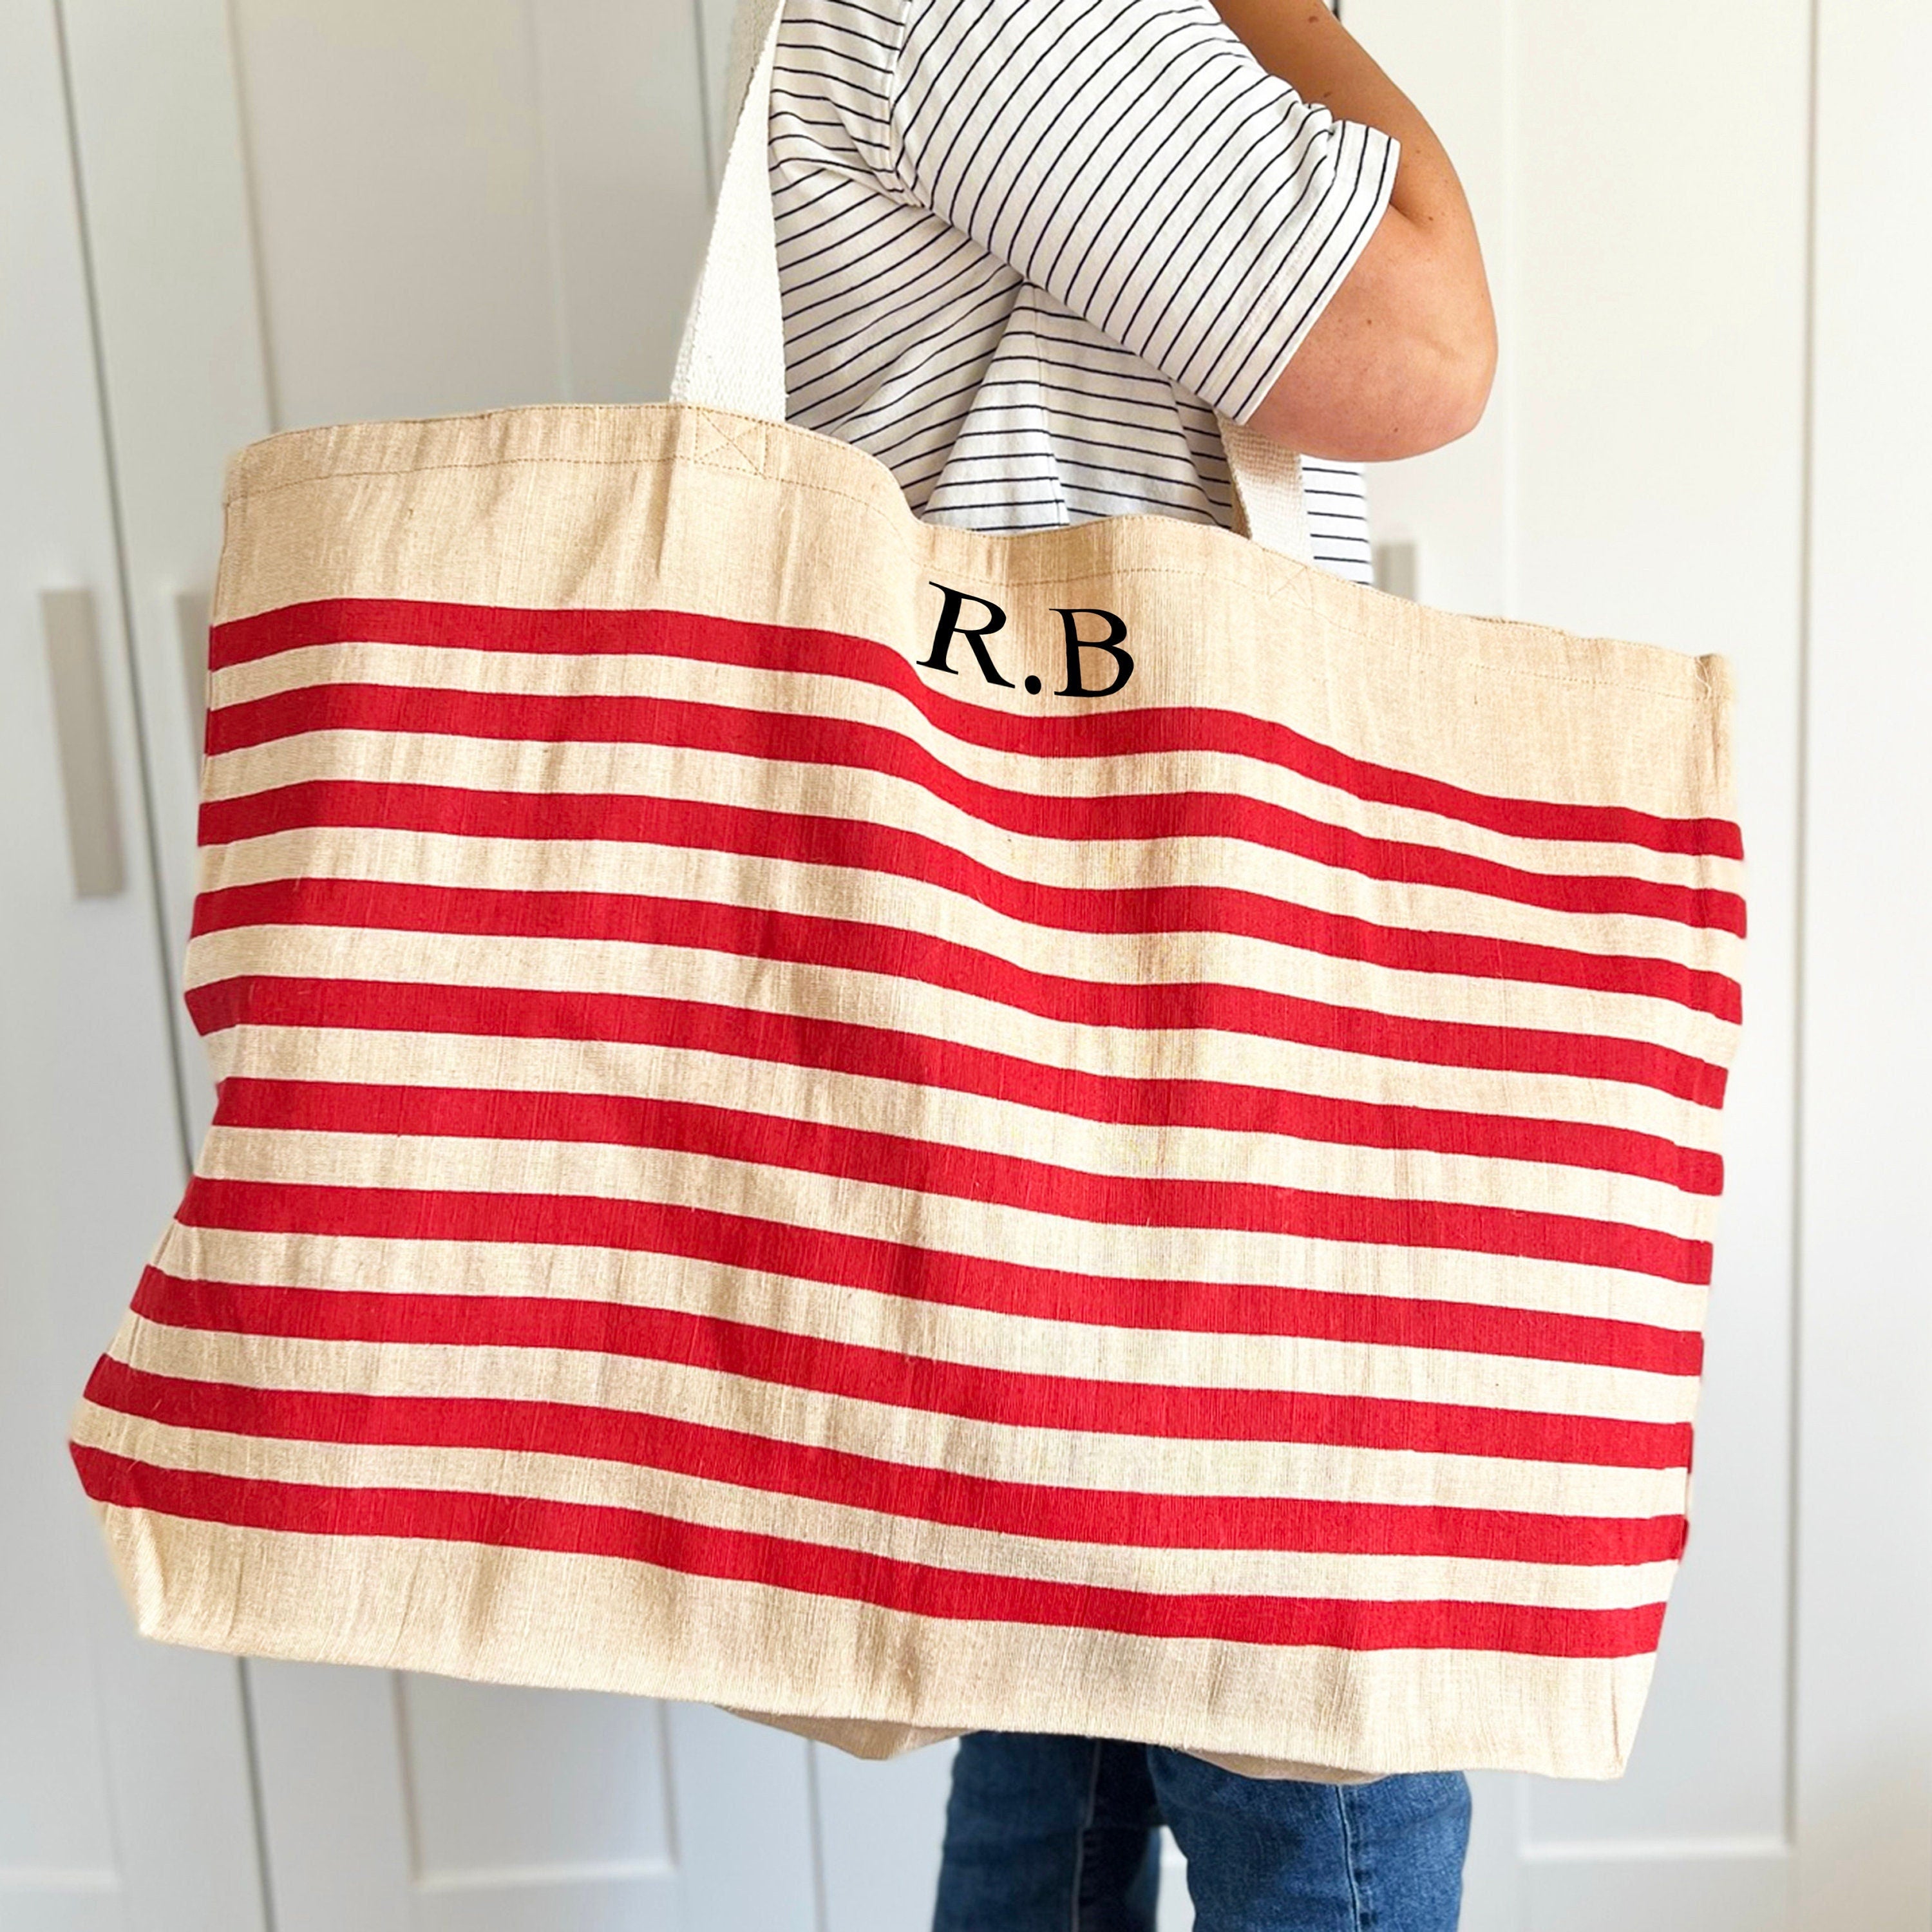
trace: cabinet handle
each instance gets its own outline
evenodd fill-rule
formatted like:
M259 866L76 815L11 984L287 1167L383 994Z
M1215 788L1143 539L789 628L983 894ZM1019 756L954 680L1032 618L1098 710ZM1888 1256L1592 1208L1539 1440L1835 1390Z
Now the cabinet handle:
M126 883L111 740L92 592L83 588L43 590L40 605L52 690L74 892L80 898L112 897L122 892Z
M208 684L208 652L211 601L206 592L186 590L176 594L173 604L185 689L191 751L198 761L202 754Z

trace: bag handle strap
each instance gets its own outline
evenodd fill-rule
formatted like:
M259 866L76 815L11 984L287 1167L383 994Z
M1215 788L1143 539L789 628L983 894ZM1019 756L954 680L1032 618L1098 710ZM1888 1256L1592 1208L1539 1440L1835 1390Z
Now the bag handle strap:
M739 103L718 194L713 222L679 349L670 391L671 400L783 422L786 405L784 335L768 154L769 101L782 0L740 0L733 28L729 98ZM1306 562L1311 555L1300 460L1296 454L1216 412L1234 484L1238 526L1252 540L1280 554Z

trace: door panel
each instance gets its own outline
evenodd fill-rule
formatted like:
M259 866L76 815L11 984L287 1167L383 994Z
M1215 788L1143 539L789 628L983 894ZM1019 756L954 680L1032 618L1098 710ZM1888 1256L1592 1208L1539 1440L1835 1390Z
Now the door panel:
M1789 1872L1792 1216L1799 660L1798 554L1803 496L1806 10L1796 0L1673 10L1486 0L1449 14L1412 0L1350 0L1349 21L1442 129L1475 206L1497 300L1504 360L1488 420L1465 444L1372 474L1370 498L1378 537L1417 542L1424 599L1729 656L1738 676L1739 792L1752 877L1746 1028L1726 1111L1726 1200L1719 1236L1687 1558L1666 1622L1652 1695L1625 1778L1611 1784L1482 1778L1466 1924L1528 1932L1642 1922L1666 1932L1771 1928L1784 1922Z
M818 1864L811 1746L799 1738L704 1706L674 1704L665 1706L676 1833L689 1932L722 1932L740 1926L770 1927L772 1932L819 1932L824 1889Z
M1924 579L1932 514L1932 374L1925 328L1932 307L1932 182L1927 104L1932 97L1932 12L1916 0L1821 0L1818 6L1815 285L1807 746L1801 1339L1804 1373L1802 1409L1796 1822L1804 1853L1800 1923L1807 1932L1922 1932L1932 1921L1932 1028L1926 1018L1932 920L1926 832L1932 813L1932 637Z
M696 16L686 0L239 0L234 8L267 332L280 425L430 414L551 401L638 401L662 398L709 214Z
M93 1359L109 1340L182 1178L182 1154L122 603L121 580L56 11L48 0L0 9L0 227L8 256L0 288L0 1523L8 1564L0 1598L0 1922L38 1932L256 1932L262 1921L238 1676L230 1660L143 1645L134 1634L64 1448L67 1421ZM70 829L91 821L97 861L76 872Z
M163 956L192 1138L197 1140L212 1112L212 1096L178 985L192 904L205 673L206 613L221 531L221 478L226 457L270 428L237 99L224 0L61 0L74 105L76 161L84 185L104 404L111 429L131 650L165 939Z
M921 1928L931 1919L954 1746L948 1742L882 1762L867 1762L824 1746L814 1746L825 1906L823 1932L888 1932L888 1928Z
M711 1709L633 1698L511 1688L359 1669L255 1661L249 1666L262 1741L261 1778L278 1932L724 1932L742 1926L813 1932L818 1924L808 1748L802 1740Z
M397 1680L400 1755L407 1769L413 1861L423 1888L458 1889L496 1884L513 1890L528 1873L551 1867L584 1886L620 1892L660 1886L670 1870L673 1848L665 1775L665 1744L662 1706L646 1700L590 1694L570 1700L543 1690L496 1687L426 1676L404 1675ZM496 1748L506 1730L519 1746L513 1754Z
M1726 1198L1719 1234L1688 1558L1630 1774L1609 1789L1540 1784L1529 1794L1526 1844L1568 1849L1594 1841L1679 1844L1712 1888L1712 1857L1754 1896L1765 1861L1722 1849L1738 1839L1782 1846L1787 1814L1793 1110L1799 663L1798 573L1760 562L1796 556L1802 538L1807 18L1797 0L1653 10L1652 30L1671 36L1672 61L1660 73L1646 50L1643 16L1564 3L1519 10L1516 135L1520 154L1574 160L1518 170L1514 243L1516 607L1520 614L1730 657L1738 680L1739 802L1751 868L1747 1024L1726 1113ZM1633 142L1627 104L1640 92L1673 138ZM1698 200L1733 212L1717 233L1686 200L1686 179L1699 182ZM1727 88L1714 100L1707 76L1722 70Z

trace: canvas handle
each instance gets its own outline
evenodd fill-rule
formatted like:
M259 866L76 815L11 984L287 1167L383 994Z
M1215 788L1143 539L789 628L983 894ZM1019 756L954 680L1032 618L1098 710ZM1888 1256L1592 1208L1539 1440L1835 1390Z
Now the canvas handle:
M680 344L670 388L670 400L783 422L787 406L783 328L767 148L770 93L782 0L741 0L734 24L730 98L740 103L718 194L713 224ZM1282 555L1307 562L1311 554L1298 456L1216 412L1234 486L1238 527L1254 541Z

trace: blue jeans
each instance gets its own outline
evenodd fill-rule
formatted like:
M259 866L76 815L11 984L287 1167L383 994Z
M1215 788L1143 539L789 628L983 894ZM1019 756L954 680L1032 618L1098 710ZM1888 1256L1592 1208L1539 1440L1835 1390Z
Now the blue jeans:
M1072 1737L980 1732L962 1739L953 1772L933 1932L1152 1932L1159 1877L1158 1825L1166 1821L1185 1856L1198 1932L1455 1932L1469 1817L1469 1790L1460 1773L1403 1774L1351 1786L1244 1778L1172 1749Z

